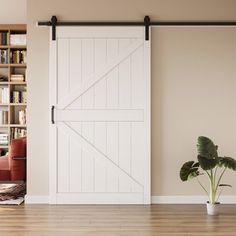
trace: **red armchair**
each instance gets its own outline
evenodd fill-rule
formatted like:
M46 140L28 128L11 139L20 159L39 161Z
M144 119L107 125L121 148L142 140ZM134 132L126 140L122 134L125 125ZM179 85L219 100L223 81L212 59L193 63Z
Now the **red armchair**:
M26 179L26 137L22 137L24 138L13 139L11 142L10 150L8 155L0 157L0 181L25 181Z

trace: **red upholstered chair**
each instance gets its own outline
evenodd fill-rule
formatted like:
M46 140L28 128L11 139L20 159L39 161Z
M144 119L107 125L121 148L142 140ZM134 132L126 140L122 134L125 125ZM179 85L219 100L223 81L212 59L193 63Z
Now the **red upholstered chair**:
M13 139L11 142L9 153L8 155L0 157L0 181L25 181L26 179L26 137L22 137L24 138Z

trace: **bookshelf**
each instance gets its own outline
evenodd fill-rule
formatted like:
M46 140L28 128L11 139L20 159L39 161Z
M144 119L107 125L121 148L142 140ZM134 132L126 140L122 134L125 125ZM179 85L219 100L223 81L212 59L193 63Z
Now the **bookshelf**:
M27 131L26 119L27 97L27 88L26 71L27 67L26 56L27 52L26 39L26 25L20 24L0 24L0 155L4 155L8 151L11 139L19 137L25 136ZM7 142L5 141L7 136Z

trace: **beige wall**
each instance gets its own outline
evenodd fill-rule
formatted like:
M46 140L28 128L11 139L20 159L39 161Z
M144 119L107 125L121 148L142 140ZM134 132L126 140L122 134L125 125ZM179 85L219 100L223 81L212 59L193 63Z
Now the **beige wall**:
M0 0L0 24L25 24L26 22L26 0Z
M213 137L223 154L236 157L236 110L235 106L236 96L236 28L153 28L152 33L152 195L183 195L203 194L197 184L183 183L179 180L179 168L184 161L196 158L195 144L198 135L207 135ZM60 20L141 20L147 13L152 19L161 20L236 20L236 1L224 0L117 0L28 0L27 4L28 10L27 22L28 26L28 73L29 95L28 124L29 133L28 146L28 195L48 195L48 127L49 121L48 98L48 49L49 41L48 28L36 27L35 25L38 20L47 20L55 13ZM230 183L235 183L236 173L229 173L225 179ZM236 194L236 184L233 189L224 193L228 194Z

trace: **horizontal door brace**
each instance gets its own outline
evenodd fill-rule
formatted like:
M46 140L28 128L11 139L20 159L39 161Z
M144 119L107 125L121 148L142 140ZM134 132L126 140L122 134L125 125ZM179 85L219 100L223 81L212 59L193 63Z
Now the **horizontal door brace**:
M98 109L91 109L63 110L58 110L60 109L56 110L56 122L62 121L71 122L76 121L76 122L80 121L91 122L95 121L96 122L143 122L144 120L144 113L143 109L112 109L108 110Z

